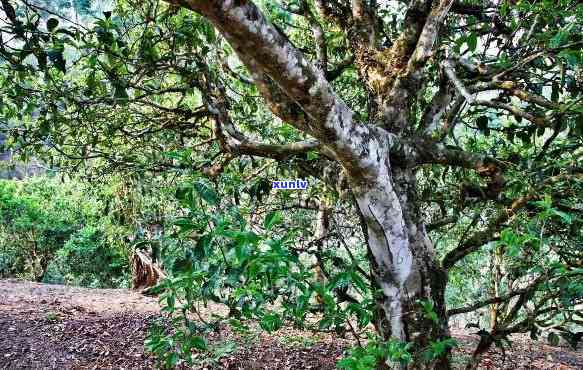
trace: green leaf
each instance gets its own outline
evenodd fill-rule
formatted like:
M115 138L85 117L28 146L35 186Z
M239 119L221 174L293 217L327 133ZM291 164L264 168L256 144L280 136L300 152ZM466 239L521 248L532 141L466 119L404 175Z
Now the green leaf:
M529 132L527 131L520 131L517 135L519 139L524 143L522 144L528 144L531 142L530 138L531 136Z
M198 181L193 184L194 188L201 198L208 204L212 206L218 204L218 197L216 193L212 187L205 183Z
M475 51L477 47L477 35L476 33L472 33L467 37L466 41L468 48L471 52Z
M128 101L129 97L127 91L123 85L122 87L122 84L118 83L114 84L114 96L115 100L116 100L123 103Z
M189 341L188 343L190 347L190 348L194 348L200 350L204 350L207 348L207 344L205 340L205 339L200 336L192 336Z
M179 227L180 231L180 234L185 235L191 232L191 231L199 229L198 225L194 223L190 219L186 218L178 218L174 223L174 225Z
M322 318L319 323L318 326L320 330L327 329L331 327L333 323L333 318L334 317L326 316Z
M250 332L250 327L244 324L239 320L234 318L232 318L228 320L230 325L236 332L245 334Z
M571 224L573 220L571 215L567 213L553 208L551 211L554 215L558 216L567 224Z
M278 314L274 313L272 313L264 315L260 322L260 327L270 333L280 329L283 324Z
M210 253L210 247L212 239L212 234L205 234L199 238L196 243L195 254L195 256L199 258L200 259L207 257Z
M193 189L191 185L182 185L177 188L175 195L176 198L182 202L182 203L187 204L191 203L193 200Z
M167 357L166 362L166 364L167 368L174 368L177 364L179 360L178 354L174 352L173 352Z
M268 230L271 230L273 226L277 224L282 223L281 222L283 218L281 212L277 211L274 211L267 214L264 221L264 228Z
M570 66L575 67L583 63L583 51L578 51L569 49L561 51L558 55L558 56L567 62Z
M49 49L47 52L49 59L57 69L64 73L66 73L66 63L63 54L63 50L59 48L52 48L54 49Z
M49 18L47 21L47 29L50 33L51 32L54 30L55 30L59 23L58 19L54 18Z
M434 323L439 324L439 318L437 314L434 309L434 303L429 300L418 300L417 302L421 305L424 311L424 314L427 319L429 319L434 322Z
M234 240L239 244L245 244L256 245L262 239L258 235L251 231L224 231L223 235L230 238Z
M336 365L338 369L347 369L351 370L356 369L356 360L352 358L344 358L339 361L338 361Z
M547 339L550 345L551 344L553 346L558 346L560 342L560 338L556 333L552 332L548 335Z
M251 249L249 248L249 244L245 243L240 243L236 245L235 250L235 254L239 262L242 263L249 257L251 253Z
M308 151L307 154L307 159L308 161L315 160L319 158L319 155L317 151Z
M555 48L559 47L563 44L569 40L569 37L573 28L575 24L575 22L571 22L563 29L556 33L554 37L550 39L549 44L550 48Z
M583 114L578 114L575 119L575 122L573 130L573 134L576 136L583 137Z
M173 292L171 292L165 297L165 301L166 307L171 313L174 310L175 306L175 301L176 297Z
M352 281L350 272L340 272L332 278L329 284L329 289L333 289L346 287L350 285Z
M578 344L581 340L581 336L574 333L570 331L565 331L560 333L560 336L567 341L573 350L577 350Z
M479 117L478 117L476 121L477 126L479 130L483 132L486 136L488 136L490 132L488 125L489 125L489 119L487 116L483 115Z
M362 293L364 293L367 291L368 287L365 281L357 271L352 271L351 276L352 280L352 284Z
M559 91L560 91L558 83L554 82L552 84L551 100L556 103L559 99Z
M217 37L213 26L208 22L204 21L201 25L202 30L207 41L212 44L212 43L216 42Z

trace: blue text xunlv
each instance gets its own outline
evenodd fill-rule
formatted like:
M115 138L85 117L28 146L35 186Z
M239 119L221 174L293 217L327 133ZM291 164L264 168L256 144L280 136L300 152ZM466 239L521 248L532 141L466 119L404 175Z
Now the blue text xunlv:
M283 189L290 190L292 189L303 190L307 189L308 185L308 181L306 180L299 180L295 179L297 180L288 180L272 181L272 188L275 189Z

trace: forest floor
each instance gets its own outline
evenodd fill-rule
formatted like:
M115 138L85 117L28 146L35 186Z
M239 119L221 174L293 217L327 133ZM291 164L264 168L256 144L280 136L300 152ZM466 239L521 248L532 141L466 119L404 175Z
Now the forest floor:
M150 324L160 316L157 300L131 291L118 289L91 289L33 283L14 280L0 280L0 369L154 369L154 359L144 351L144 340ZM225 327L210 340L227 344L222 345L224 356L215 359L207 355L198 359L204 364L197 368L240 369L334 369L336 363L353 343L350 339L339 339L332 335L317 335L288 328L284 328L272 335L258 332L251 340L242 340ZM583 350L573 351L565 347L556 347L516 337L504 357L500 351L492 350L482 359L481 369L583 369ZM468 357L479 338L470 332L454 331L454 335L461 345L453 354L454 366L459 367Z

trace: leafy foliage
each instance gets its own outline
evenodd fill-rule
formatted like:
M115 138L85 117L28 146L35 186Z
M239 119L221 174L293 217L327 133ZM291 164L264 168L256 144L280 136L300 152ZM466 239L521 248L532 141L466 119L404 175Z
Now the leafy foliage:
M0 229L1 264L0 271L2 276L16 276L37 281L69 282L87 286L122 286L127 284L127 255L122 245L111 243L119 237L107 233L120 231L112 227L103 216L100 199L87 188L81 189L78 182L62 182L50 177L41 177L18 182L0 179L0 218L2 222Z
M104 231L99 229L94 226L86 226L74 233L57 253L57 263L65 268L66 274L64 277L65 281L72 281L75 285L88 286L122 286L127 276L127 258L124 251L109 245Z
M338 368L342 369L357 370L369 370L377 368L377 364L384 362L387 357L390 361L399 365L405 365L412 361L412 356L410 352L410 344L406 344L393 341L385 343L373 340L368 342L368 344L364 347L356 348L351 351L350 355L338 363Z

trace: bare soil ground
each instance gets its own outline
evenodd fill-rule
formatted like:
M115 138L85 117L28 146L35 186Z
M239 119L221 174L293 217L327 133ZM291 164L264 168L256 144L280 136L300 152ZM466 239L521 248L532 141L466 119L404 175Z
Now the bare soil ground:
M90 289L32 283L14 280L0 280L0 369L155 369L154 359L144 351L143 344L149 325L160 316L157 300L128 290L106 289ZM250 341L244 341L225 328L215 336L215 340L227 340L233 344L234 351L215 361L214 369L333 369L347 348L353 345L351 340L337 338L331 335L317 335L288 328L284 328L273 335L259 333ZM514 338L512 347L507 349L504 357L501 352L492 351L485 356L481 364L482 369L583 369L583 352L570 350L563 347L554 347L520 338ZM478 337L467 332L455 331L454 335L461 345L454 353L454 365L461 366L477 342Z

